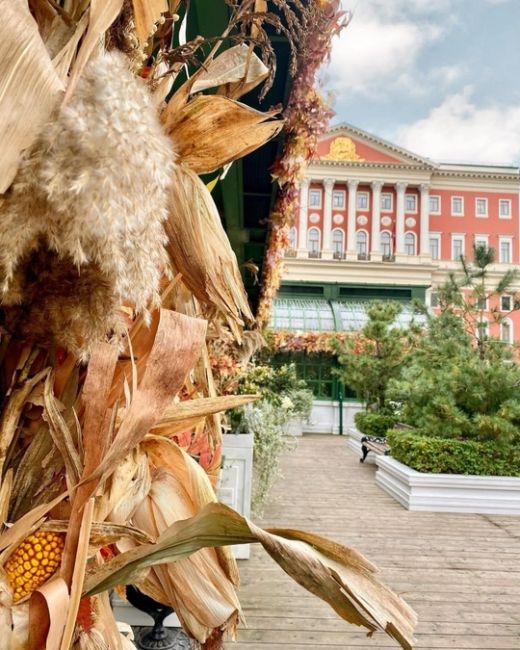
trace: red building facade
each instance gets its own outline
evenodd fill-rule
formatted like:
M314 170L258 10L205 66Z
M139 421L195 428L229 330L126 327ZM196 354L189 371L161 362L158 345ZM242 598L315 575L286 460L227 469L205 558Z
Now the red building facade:
M288 256L285 280L289 282L354 283L359 286L424 287L427 301L450 272L458 269L461 254L470 257L475 243L495 248L497 260L492 273L497 277L520 261L520 232L519 201L520 175L518 167L441 163L423 158L352 126L340 125L321 138L315 158L308 167L307 177L301 185L299 220L290 233L291 250ZM514 312L506 319L503 331L490 319L489 334L520 340L520 314ZM508 311L508 296L487 307Z

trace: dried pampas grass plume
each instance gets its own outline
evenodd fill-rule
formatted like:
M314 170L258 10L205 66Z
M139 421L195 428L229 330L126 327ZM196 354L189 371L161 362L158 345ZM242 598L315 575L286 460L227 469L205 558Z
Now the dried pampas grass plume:
M150 302L156 301L160 277L167 264L163 223L167 216L168 190L174 169L174 153L170 140L164 135L150 95L143 81L133 76L123 55L117 52L102 52L89 63L72 99L54 120L45 127L36 144L24 159L11 190L0 209L0 272L5 304L25 303L24 293L28 285L23 283L9 294L18 267L41 242L59 258L75 265L79 276L85 268L94 268L112 289L116 298L132 302L138 311L145 309Z

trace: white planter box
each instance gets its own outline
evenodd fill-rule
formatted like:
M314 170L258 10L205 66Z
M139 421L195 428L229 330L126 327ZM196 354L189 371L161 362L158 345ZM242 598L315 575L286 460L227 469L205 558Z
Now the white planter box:
M303 435L303 431L304 423L303 419L299 418L294 418L289 421L287 428L286 435L299 437Z
M230 433L223 436L223 448L222 453L224 462L221 470L217 495L220 501L236 510L245 517L251 517L251 500L253 469L253 456L254 434L234 434ZM250 544L231 546L236 559L248 559L250 555Z
M354 427L349 427L347 431L347 447L350 449L361 459L363 455L361 447L361 439L366 435L359 431ZM366 464L375 464L377 455L372 452L370 452L367 456L364 462Z
M503 515L520 515L520 478L446 474L431 474L418 472L390 457L380 455L375 458L378 469L376 473L376 483L408 510L419 511L498 514Z
M338 401L314 400L310 418L303 426L303 433L322 434L339 434L340 409ZM354 414L363 409L361 404L356 402L343 402L343 432L346 433L349 427L354 426Z

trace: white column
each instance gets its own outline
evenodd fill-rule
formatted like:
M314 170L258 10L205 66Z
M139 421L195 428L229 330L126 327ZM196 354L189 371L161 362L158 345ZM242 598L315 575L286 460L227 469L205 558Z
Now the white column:
M357 189L359 182L354 180L348 180L348 213L347 236L347 252L355 254L356 252L356 218L357 196Z
M298 249L303 250L307 248L307 230L308 208L308 200L310 179L303 179L300 184L299 218L298 239Z
M381 254L380 236L381 201L381 191L384 183L380 181L375 181L371 183L372 193L372 219L371 238L370 249L371 255L377 255Z
M332 216L332 196L334 184L334 179L326 178L323 183L324 185L324 210L323 233L323 244L322 248L325 255L332 252L331 247Z
M430 210L429 203L429 184L421 184L420 189L420 255L430 255L429 240L429 214Z
M405 224L405 194L407 183L400 182L396 184L397 197L396 206L396 254L405 255L405 240L404 236Z

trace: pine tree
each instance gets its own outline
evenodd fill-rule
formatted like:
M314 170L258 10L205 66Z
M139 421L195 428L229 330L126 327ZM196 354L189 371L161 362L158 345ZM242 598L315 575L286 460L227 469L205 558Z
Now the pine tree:
M378 302L371 304L367 311L368 321L361 331L341 343L336 341L334 345L341 368L337 372L345 385L353 389L359 399L365 404L367 409L382 412L390 410L387 401L386 393L389 380L399 375L405 357L405 331L394 325L402 307L396 302Z

